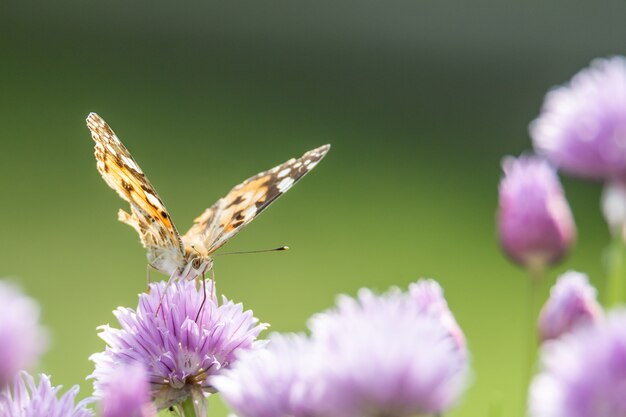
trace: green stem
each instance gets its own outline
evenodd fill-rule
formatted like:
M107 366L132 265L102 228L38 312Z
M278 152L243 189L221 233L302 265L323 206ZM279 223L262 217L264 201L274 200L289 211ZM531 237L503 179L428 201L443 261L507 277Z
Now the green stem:
M193 403L192 396L190 396L181 404L182 410L183 412L181 417L197 417L195 411L194 405Z
M537 323L536 313L539 290L539 285L545 273L545 268L542 264L537 266L528 268L529 282L528 309L528 343L526 355L526 363L523 382L522 408L522 416L525 415L527 402L528 390L534 372L536 355L538 343L537 336Z
M608 307L613 307L624 302L624 287L626 276L626 249L620 228L619 232L614 233L611 243L608 249L607 270L607 284L606 303Z

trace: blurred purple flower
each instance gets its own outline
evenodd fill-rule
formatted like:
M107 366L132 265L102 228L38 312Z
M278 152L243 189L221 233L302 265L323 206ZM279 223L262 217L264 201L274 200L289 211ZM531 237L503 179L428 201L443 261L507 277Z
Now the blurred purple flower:
M148 293L141 294L137 310L121 307L115 310L114 314L119 322L121 329L112 328L108 325L100 327L100 336L107 344L106 351L92 355L90 359L95 363L95 370L91 376L94 380L95 395L102 397L105 392L103 384L121 364L141 364L147 372L153 401L159 410L182 402L191 396L199 414L204 414L205 396L215 391L209 379L231 365L237 351L253 348L257 335L268 326L259 323L251 311L243 311L242 304L235 304L224 297L220 305L211 288L212 282L207 280L207 301L200 312L200 307L203 299L202 286L198 289L194 281L175 281L166 289L166 282L151 283Z
M559 261L571 247L576 237L576 229L572 215L562 187L554 169L543 159L531 156L523 156L519 158L506 157L503 162L504 175L499 187L498 225L500 242L507 255L515 262L532 269L541 268Z
M9 384L14 378L18 371L28 369L37 363L41 354L47 349L48 342L47 333L39 324L39 307L36 301L22 294L18 287L0 280L0 387Z
M128 364L121 364L104 378L100 381L103 398L101 398L100 407L102 417L152 417L156 415L156 409L152 403L150 394L147 374L143 366L139 363Z
M596 299L596 289L589 284L587 275L573 271L568 271L560 277L551 290L550 297L542 309L538 324L540 337L542 341L559 338L562 334L568 333L578 326L597 322L602 316L602 309Z
M399 416L428 415L442 413L452 407L457 402L467 386L469 369L465 350L459 348L440 316L424 314L423 307L407 294L394 289L380 296L367 289L361 289L356 299L345 296L338 297L336 309L314 316L309 323L313 341L324 349L327 363L332 364L321 371L320 387L324 401L320 406L323 411L320 415L347 416Z
M58 395L62 386L52 387L50 377L43 374L39 377L40 381L38 385L34 381L33 377L25 372L20 372L14 379L13 384L0 392L0 416L7 417L92 417L94 412L86 407L93 399L87 399L75 404L75 399L79 391L79 387L75 386L59 398Z
M306 412L314 409L319 402L315 397L312 377L316 375L324 357L315 358L314 346L309 339L302 335L282 335L273 333L266 348L245 351L240 354L237 361L232 368L213 378L213 382L222 397L237 413L241 417L274 417L289 416L302 417L310 415Z
M449 308L442 288L434 279L422 279L409 285L409 294L418 304L419 309L422 314L430 315L438 319L449 332L460 349L464 351L466 346L465 337L461 329Z
M356 299L345 296L338 298L337 308L314 316L310 321L311 337L295 336L287 337L273 336L266 350L242 354L234 367L213 380L227 403L242 417L313 417L318 416L357 417L429 415L445 411L455 404L466 388L469 372L466 352L458 347L450 332L438 315L424 314L423 308L408 294L394 289L381 297L363 288Z
M533 379L529 394L529 408L531 417L626 417L626 310L620 310L609 314L606 320L594 326L584 326L567 335L543 345L541 355L543 371Z
M545 97L541 113L530 125L530 133L536 149L547 156L556 166L573 175L602 180L626 179L626 59L619 57L594 60L589 68L584 69L574 76L568 85L558 87L550 91Z

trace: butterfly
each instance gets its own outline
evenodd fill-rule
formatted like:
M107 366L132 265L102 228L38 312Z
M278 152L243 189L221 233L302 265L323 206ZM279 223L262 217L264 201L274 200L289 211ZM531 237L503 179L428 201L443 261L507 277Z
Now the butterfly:
M267 171L259 173L231 189L226 196L220 199L196 218L193 226L181 237L162 200L144 173L130 153L106 122L95 113L89 113L86 122L95 143L95 154L98 170L106 183L130 204L130 213L120 209L118 219L134 228L138 233L147 253L148 262L151 267L173 278L182 279L195 279L213 268L212 255L271 204L318 164L330 149L330 145L325 145L307 152L301 158L291 159Z

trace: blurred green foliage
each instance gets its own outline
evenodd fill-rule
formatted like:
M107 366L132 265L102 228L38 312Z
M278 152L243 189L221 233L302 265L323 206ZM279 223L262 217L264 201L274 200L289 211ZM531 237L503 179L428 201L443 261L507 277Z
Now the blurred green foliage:
M495 239L494 217L501 156L528 150L527 125L537 113L546 89L567 79L596 56L624 53L624 4L560 0L541 4L488 1L246 1L238 2L90 1L64 0L54 2L3 0L0 5L0 180L2 195L0 275L16 278L42 305L44 323L52 330L53 343L40 368L66 387L78 382L89 395L90 354L103 348L95 327L115 320L110 311L119 305L132 306L145 286L145 257L134 231L116 221L116 210L125 205L101 180L95 168L90 136L83 122L89 111L96 111L111 124L156 186L181 230L186 230L194 217L242 179L326 142L334 147L317 169L228 245L227 250L259 249L289 244L291 252L216 259L218 291L242 303L276 331L303 331L309 315L332 305L336 293L354 294L360 286L384 290L393 285L404 287L421 276L438 278L469 341L475 380L462 405L449 416L514 415L522 402L528 281L522 272L503 259ZM571 257L542 284L543 297L558 272L572 267L589 273L596 286L603 288L601 256L609 237L598 211L599 185L564 179L579 229L579 242ZM227 413L216 401L213 416Z

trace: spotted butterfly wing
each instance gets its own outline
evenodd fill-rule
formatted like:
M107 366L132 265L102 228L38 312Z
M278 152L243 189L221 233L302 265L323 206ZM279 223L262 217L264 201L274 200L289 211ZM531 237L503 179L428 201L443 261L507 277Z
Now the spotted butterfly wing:
M130 153L104 120L95 113L90 113L86 121L95 143L95 154L97 162L97 168L106 183L130 204L130 213L123 210L118 211L118 219L131 226L139 233L142 244L148 250L148 260L150 265L164 273L171 275L176 269L184 266L184 250L181 239L171 218L160 197Z
M297 159L292 159L265 172L259 173L233 188L226 196L222 198L195 219L194 224L183 237L184 246L201 247L208 254L213 253L223 245L249 223L274 201L288 190L299 180L314 168L330 149L330 145L325 145L307 152L301 157Z

